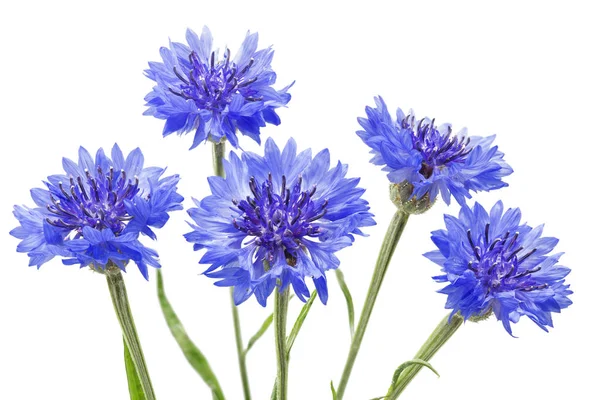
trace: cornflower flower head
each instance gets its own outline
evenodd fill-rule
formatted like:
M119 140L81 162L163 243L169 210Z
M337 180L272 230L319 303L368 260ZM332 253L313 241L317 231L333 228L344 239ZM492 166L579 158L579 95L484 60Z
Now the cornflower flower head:
M522 222L519 208L504 210L502 202L497 202L488 213L478 202L472 209L467 206L462 207L458 218L445 214L446 229L432 232L432 240L439 249L425 254L427 258L442 267L443 274L433 279L448 284L439 292L447 295L446 308L453 310L452 314L459 312L465 319L482 317L492 312L503 324L508 333L512 335L511 324L518 322L521 316L527 316L543 330L553 326L551 314L569 306L572 302L568 297L572 292L564 279L570 272L569 268L557 264L563 252L549 255L559 241L551 237L542 237L543 225L533 228Z
M258 34L248 32L236 56L226 47L223 56L219 56L219 50L213 50L213 38L208 28L204 27L200 37L189 28L186 34L187 44L171 42L169 48L161 47L160 52L163 62L149 62L149 68L145 72L146 76L157 83L145 98L148 108L143 114L166 120L163 131L163 137L172 133L182 134L195 131L191 150L208 139L218 143L225 137L234 147L238 147L237 130L260 144L260 128L270 124L279 125L280 119L275 110L287 104L292 97L287 92L291 85L276 91L272 86L276 80L276 73L270 68L274 52L271 48L257 50Z
M374 156L371 161L374 165L384 165L383 170L388 172L388 177L392 184L409 186L408 195L410 199L421 199L426 197L433 202L439 193L448 205L452 195L461 205L465 205L465 198L471 198L470 192L485 191L501 188L508 185L501 179L512 173L512 169L503 159L504 154L492 145L495 136L484 137L468 136L465 128L454 134L450 124L435 125L435 121L427 118L416 120L411 110L407 116L401 109L397 109L396 120L392 118L382 97L375 97L376 108L366 107L367 118L358 118L358 122L364 130L357 131L358 136L371 148L371 152Z
M291 284L297 296L304 302L310 294L304 278L312 278L321 301L325 304L328 297L326 270L338 268L340 262L334 253L352 244L355 235L363 235L361 228L375 224L367 202L361 197L365 189L358 188L359 178L345 178L348 166L340 163L331 169L329 150L322 150L313 159L310 148L297 154L295 141L291 138L281 152L272 139L267 139L264 157L253 153L243 153L241 159L232 151L228 161L224 160L225 178L215 176L208 178L212 194L200 201L194 200L197 206L187 211L193 220L193 231L185 235L186 239L194 244L194 250L207 250L199 262L211 265L204 273L209 277L218 279L216 286L233 286L235 303L240 304L254 294L259 303L265 307L267 299L277 285L281 292Z
M156 236L150 227L161 228L169 218L168 212L181 209L183 197L176 192L179 175L162 177L166 169L155 167L143 168L144 157L139 148L134 150L125 159L119 147L115 143L110 158L106 156L102 148L98 150L94 159L86 149L80 147L78 163L63 157L63 168L67 174L51 175L45 183L46 189L36 188L31 190L31 196L37 207L14 206L14 214L21 225L9 233L20 240L17 252L26 252L30 258L29 265L39 267L57 256L63 257L63 263L68 265L79 264L83 267L88 266L101 272L111 263L124 270L129 261L134 261L144 277L148 280L148 265L159 268L158 255L154 250L143 245L139 240L140 233L156 240Z

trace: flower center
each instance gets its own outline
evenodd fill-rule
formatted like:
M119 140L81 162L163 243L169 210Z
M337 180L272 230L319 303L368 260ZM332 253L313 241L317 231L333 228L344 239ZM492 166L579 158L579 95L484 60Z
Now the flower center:
M251 86L257 79L256 77L248 79L246 75L254 63L253 57L241 70L230 58L230 50L226 49L223 60L217 62L213 51L211 55L209 64L205 64L193 50L190 54L189 59L191 66L188 76L185 76L173 66L173 71L181 82L178 89L169 88L170 92L187 100L193 100L199 109L207 109L221 112L232 100L233 95L240 93L248 102L261 101L262 97Z
M295 266L298 258L298 251L302 251L301 239L306 236L316 237L321 234L320 228L315 222L326 215L328 201L315 202L312 198L316 190L316 185L305 191L301 190L302 179L300 176L291 188L286 188L286 177L282 175L281 189L279 193L274 192L272 177L270 173L268 180L259 185L254 177L250 178L249 185L253 197L249 196L244 200L232 202L243 212L239 219L234 219L233 224L238 230L254 237L253 243L266 251L265 260L271 262L277 253L283 250L288 265Z
M135 176L133 181L127 177L126 172L121 170L120 174L115 174L111 166L107 174L98 166L98 174L95 178L86 168L85 177L79 176L75 178L71 176L69 192L64 188L63 182L59 182L60 193L55 193L58 199L51 194L50 196L52 203L47 205L47 210L56 215L55 219L47 218L47 222L56 227L72 229L80 233L86 225L101 230L107 228L112 230L115 235L121 233L125 227L124 221L130 220L134 217L128 215L123 201L132 199L138 192L139 179Z
M459 139L456 135L452 135L452 128L448 126L446 134L442 135L434 124L435 118L429 123L424 123L424 119L421 119L415 129L414 116L408 114L401 122L402 129L411 129L412 133L412 139L414 148L421 152L423 159L422 165L419 172L427 179L431 177L435 168L444 166L452 162L456 162L463 163L473 148L469 147L470 139L464 136Z
M473 252L474 259L468 263L468 269L474 272L478 279L487 289L486 294L512 290L529 291L547 288L548 284L538 285L531 278L531 274L540 270L541 266L529 270L519 271L520 265L536 251L535 248L519 258L517 254L524 248L518 245L519 231L512 234L508 231L502 238L497 238L490 242L489 237L489 230L490 224L488 223L485 229L485 235L483 239L483 246L476 245L471 234L471 230L467 230L467 234L471 248Z

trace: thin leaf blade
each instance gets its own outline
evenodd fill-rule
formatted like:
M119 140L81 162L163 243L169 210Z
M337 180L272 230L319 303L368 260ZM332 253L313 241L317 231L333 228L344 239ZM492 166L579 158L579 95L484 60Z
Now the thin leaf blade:
M255 335L252 336L248 342L246 349L243 354L246 355L253 346L264 334L268 329L272 323L273 321L273 313L271 313L265 320L260 328Z
M413 359L403 363L395 370L390 387L386 396L390 396L397 384L400 376L403 371L407 368L413 365L418 365L426 367L429 369L439 377L440 377L439 373L435 369L430 363L424 360L420 359Z
M157 288L160 305L167 324L173 336L177 342L189 363L209 387L212 392L214 400L225 400L221 387L205 356L190 339L168 300L164 290L163 280L161 271L157 269Z
M146 400L146 396L144 395L143 388L131 356L130 351L128 347L124 338L123 337L124 353L124 357L128 387L130 395L130 400Z
M296 338L303 324L310 309L316 298L317 294L316 289L311 295L307 302L304 305L301 310L287 339L286 346L287 354L288 358Z
M333 381L330 381L330 387L332 394L332 400L338 400L338 397L335 388L333 384Z
M351 336L351 339L354 335L355 328L354 315L354 308L353 299L349 289L345 281L344 276L341 270L337 269L336 268L335 272L338 283L342 291L347 304L349 324Z

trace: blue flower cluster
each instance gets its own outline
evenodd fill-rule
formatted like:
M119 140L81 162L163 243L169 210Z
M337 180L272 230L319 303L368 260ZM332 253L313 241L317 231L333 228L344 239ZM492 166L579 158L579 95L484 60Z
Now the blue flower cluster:
M161 47L160 52L163 62L150 62L146 75L157 84L145 98L148 108L145 114L166 120L163 132L165 136L175 132L179 134L195 131L192 148L207 140L218 142L225 137L234 147L238 147L237 130L260 143L260 129L268 123L279 125L280 119L274 109L286 105L292 97L286 92L291 85L279 90L271 88L276 80L276 73L270 68L274 52L270 47L257 51L258 33L248 33L235 58L227 48L221 58L217 50L213 50L212 36L208 28L204 27L201 37L188 28L186 35L188 45L171 41L169 48Z
M432 201L439 194L448 205L452 195L461 205L465 203L465 198L471 198L470 191L487 191L501 188L508 185L501 179L512 173L512 169L503 159L504 154L498 150L497 146L491 147L494 136L484 138L475 136L468 137L465 128L454 135L450 124L435 126L435 120L423 119L417 121L412 113L404 114L401 109L397 109L396 120L392 119L385 103L381 97L375 97L376 108L366 107L367 118L357 118L363 130L357 132L360 138L371 148L374 155L371 162L377 165L384 165L383 170L388 172L388 178L393 184L407 182L413 186L412 196L419 199L428 194Z
M433 232L432 239L439 249L424 255L442 267L443 274L434 279L448 284L440 291L448 296L446 307L466 318L479 318L493 312L511 335L511 323L526 315L544 330L553 325L551 315L570 305L570 290L564 279L571 270L558 264L560 254L549 255L559 240L542 236L542 226L534 228L520 222L520 209L504 210L500 201L488 213L477 202L472 209L465 204L472 192L495 190L508 185L502 179L513 172L501 152L493 144L494 137L468 137L465 129L454 133L450 124L436 125L434 120L420 119L399 109L394 120L381 96L375 98L375 108L366 107L367 117L357 119L363 130L356 132L375 154L371 162L382 167L402 197L427 203L419 212L428 209L439 194L448 205L453 197L463 207L458 218L445 215L446 229ZM196 249L205 251L199 263L210 264L204 275L217 280L215 285L233 287L235 304L240 304L253 295L263 307L276 286L281 292L291 285L297 297L304 301L311 295L305 280L310 277L323 304L328 298L326 271L338 268L340 262L334 253L352 244L356 235L363 235L362 228L376 224L356 178L346 178L348 166L340 163L331 167L327 148L313 157L310 149L298 153L295 141L290 139L281 152L272 139L266 140L264 157L247 151L223 161L225 177L208 177L211 193L189 210L193 230L184 236ZM148 280L148 266L160 267L156 252L140 243L140 234L156 239L152 228L161 228L169 218L168 212L181 209L182 196L177 193L178 175L163 177L164 168L143 168L143 154L137 148L125 158L116 144L109 159L101 148L94 158L81 147L78 163L63 158L65 174L49 176L45 188L30 191L37 208L15 206L14 214L21 224L10 233L21 240L17 250L29 254L30 264L39 266L59 255L65 264L79 264L101 270L113 264L124 270L129 261L134 261ZM227 141L238 149L237 131L260 143L260 127L281 122L275 110L290 102L289 86L275 91L276 74L271 68L272 48L257 50L258 35L248 33L235 57L227 48L222 56L214 49L210 31L205 27L200 37L188 29L185 44L173 42L160 50L163 62L150 62L146 76L157 83L146 97L147 114L166 120L162 134L195 132L192 148L207 140L217 143Z
M448 285L439 291L447 295L446 308L459 312L464 318L479 317L492 311L501 322L512 336L510 322L517 323L521 316L527 316L544 330L552 326L551 312L558 312L572 303L568 296L572 293L564 279L571 269L557 264L562 253L549 255L559 241L554 237L542 237L543 225L533 228L521 222L521 211L517 208L504 211L502 202L497 202L489 213L477 202L472 209L463 205L458 218L445 215L446 229L432 232L432 240L439 249L425 254L425 256L442 267L443 274L433 278Z
M185 235L188 241L194 243L194 250L207 249L200 262L211 265L204 273L209 277L218 279L217 286L233 286L235 303L240 304L254 294L259 303L265 307L268 297L277 285L281 292L291 284L297 296L304 301L310 294L304 278L312 278L321 301L326 304L328 296L325 271L339 267L339 260L333 253L352 244L355 235L363 235L360 228L375 224L366 201L361 199L364 189L358 188L359 178L345 178L348 166L340 163L331 169L329 150L323 150L312 158L310 149L297 154L295 141L290 138L282 152L270 138L266 143L264 157L253 153L243 153L241 160L233 151L224 165L227 178L209 177L212 195L196 202L196 207L188 211L194 222L193 231Z
M160 268L155 251L143 245L139 240L140 233L155 239L155 235L151 228L161 228L169 218L168 212L182 209L182 196L176 192L179 176L162 177L165 170L157 167L143 168L144 157L141 151L137 148L125 158L116 143L111 152L112 159L106 156L102 148L98 150L94 159L85 148L80 148L78 164L67 158L62 159L66 174L48 176L47 189L32 189L31 195L37 207L15 206L14 213L21 225L9 233L22 240L16 251L28 253L31 265L40 266L57 256L63 257L64 264L77 264L103 270L110 262L124 270L129 261L134 261L144 277L148 280L148 266Z

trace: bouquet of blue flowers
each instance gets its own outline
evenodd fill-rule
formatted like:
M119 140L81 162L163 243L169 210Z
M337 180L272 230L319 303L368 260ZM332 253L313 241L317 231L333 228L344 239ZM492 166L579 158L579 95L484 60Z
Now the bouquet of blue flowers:
M193 199L194 207L187 209L189 227L179 238L190 243L189 250L200 251L199 261L205 268L200 279L210 278L217 287L229 287L236 343L218 343L236 347L238 359L231 362L239 369L245 400L253 398L246 355L272 326L274 333L276 376L257 375L252 379L268 379L273 385L271 400L288 400L289 354L317 297L326 306L332 285L339 285L347 306L351 341L339 381L324 380L332 399L354 398L347 388L387 271L407 223L432 209L439 196L447 206L454 200L460 207L459 215L444 215L445 229L431 231L432 250L423 255L442 271L433 277L446 301L447 313L411 360L399 360L398 368L387 372L392 379L389 387L372 387L374 399L396 400L423 367L438 374L431 359L461 326L495 318L512 337L512 326L525 316L545 331L553 326L552 315L571 305L571 290L565 279L571 269L560 264L556 238L543 236L543 226L531 226L522 220L520 208L506 208L501 200L488 210L472 199L479 192L492 192L508 186L504 179L514 172L491 136L470 136L466 129L456 130L451 125L401 110L391 113L382 97L376 97L358 118L357 137L349 134L347 140L361 140L389 181L389 197L395 208L372 272L372 279L355 325L355 304L342 270L351 274L336 255L349 246L362 246L370 227L379 222L363 195L370 184L350 173L348 165L331 157L329 149L300 147L293 138L284 143L260 133L267 124L281 125L278 109L288 106L294 81L281 88L271 64L274 54L272 47L258 49L258 33L248 33L236 54L228 48L221 52L214 46L211 31L205 26L199 36L189 28L185 35L187 43L171 42L160 50L161 62L150 62L145 74L155 84L146 96L146 114L164 121L163 136L192 134L190 150L207 153L211 147L214 171L205 171L211 195ZM214 400L225 400L229 388L221 385L201 347L189 337L167 296L161 270L173 267L159 263L158 253L144 241L158 239L155 231L182 214L170 214L185 207L178 186L180 174L168 175L165 168L145 166L143 152L137 147L126 156L116 143L108 154L101 148L93 154L81 146L77 160L62 158L63 172L48 176L43 187L30 190L34 206L14 206L14 215L19 223L9 234L20 240L16 251L27 254L30 266L40 267L57 257L66 265L78 265L105 276L123 339L126 377L131 400L154 400L156 396L128 299L123 273L136 266L146 280L156 280L159 304L172 335L191 366L206 383ZM253 300L273 311L244 346L239 305ZM264 148L258 153L243 150L241 136L248 136ZM302 307L295 320L288 316L289 302L301 302Z

